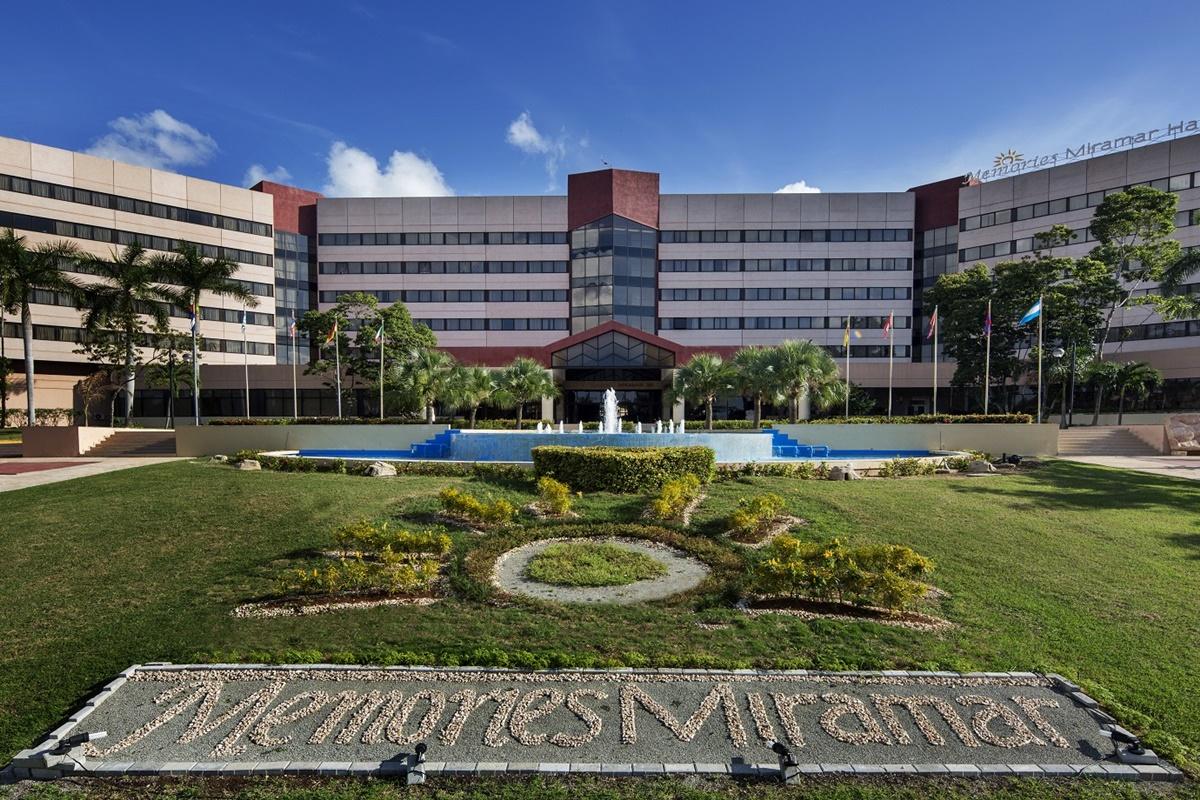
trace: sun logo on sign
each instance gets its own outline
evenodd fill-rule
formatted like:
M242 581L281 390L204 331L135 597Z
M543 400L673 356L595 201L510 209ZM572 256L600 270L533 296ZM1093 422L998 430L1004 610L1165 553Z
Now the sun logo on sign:
M1007 152L1003 152L997 155L994 160L994 166L999 167L1012 165L1023 158L1022 154L1010 148Z

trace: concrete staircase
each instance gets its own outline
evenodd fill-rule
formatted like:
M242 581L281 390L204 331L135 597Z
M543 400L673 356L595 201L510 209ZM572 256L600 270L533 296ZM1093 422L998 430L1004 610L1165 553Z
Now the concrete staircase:
M1097 426L1095 427L1075 427L1060 431L1058 438L1058 454L1063 457L1078 456L1148 456L1161 455L1161 452L1154 448L1125 428L1113 426Z
M123 458L136 457L159 457L176 455L175 442L175 435L173 431L148 430L118 430L82 455L89 457Z

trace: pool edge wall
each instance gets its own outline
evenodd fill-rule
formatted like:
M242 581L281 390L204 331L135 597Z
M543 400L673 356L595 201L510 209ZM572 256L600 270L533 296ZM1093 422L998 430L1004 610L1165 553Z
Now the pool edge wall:
M245 449L269 451L311 449L340 449L371 450L388 449L407 450L413 443L423 442L448 429L448 425L403 424L328 425L254 425L184 426L176 430L176 451L178 455L191 457L233 453Z
M861 424L783 424L775 427L801 444L825 444L835 450L976 450L994 454L1013 453L1028 456L1053 456L1058 454L1058 426L1054 424L1027 424L1021 423L903 424L865 423Z

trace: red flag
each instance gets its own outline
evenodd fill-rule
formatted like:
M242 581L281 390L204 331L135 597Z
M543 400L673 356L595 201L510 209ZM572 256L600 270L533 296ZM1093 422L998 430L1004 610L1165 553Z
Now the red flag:
M888 317L885 322L882 329L882 335L884 339L888 338L893 326L894 318L894 312L890 312Z
M926 338L927 340L932 338L937 328L938 320L938 310L936 306L930 318Z

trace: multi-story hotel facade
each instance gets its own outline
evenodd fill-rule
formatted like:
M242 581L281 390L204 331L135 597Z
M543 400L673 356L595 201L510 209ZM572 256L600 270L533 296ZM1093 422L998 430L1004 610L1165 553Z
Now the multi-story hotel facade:
M569 176L566 196L338 198L268 182L242 189L0 138L0 227L11 226L32 242L67 239L92 253L135 239L158 251L188 240L233 259L260 300L250 317L244 356L236 301L202 300L201 322L207 342L201 402L207 415L245 414L242 364L251 364L251 414L291 415L291 365L309 361L310 343L291 348L289 319L311 308L328 309L348 292L369 292L383 304L402 302L460 362L498 367L522 354L536 359L552 372L563 393L542 414L571 420L595 418L601 392L612 385L635 419L683 413L665 401L673 370L699 351L729 355L743 347L804 338L826 347L843 366L845 322L862 335L851 340L851 379L879 395L887 385L888 349L882 323L894 314L893 382L897 413L930 411L934 353L923 336L928 314L920 295L941 274L980 262L991 263L1029 253L1033 234L1062 222L1081 234L1063 252L1074 255L1088 251L1087 223L1103 195L1145 182L1179 196L1178 236L1185 247L1200 246L1200 136L1193 135L987 182L960 175L898 192L783 194L661 194L658 173L608 169ZM1162 368L1168 380L1161 402L1191 406L1200 377L1200 322L1161 322L1147 306L1120 312L1108 348ZM80 312L39 298L34 307L39 384L60 393L39 406L72 405L62 394L89 368L75 351ZM301 375L300 414L330 413L335 405L322 379ZM978 404L977 391L948 389L954 365L939 365L939 410L967 410ZM144 416L161 416L162 391L142 390L138 406ZM8 319L4 332L8 358L22 359L20 331ZM729 397L720 414L741 417L744 403ZM363 391L354 411L372 413L372 393Z

